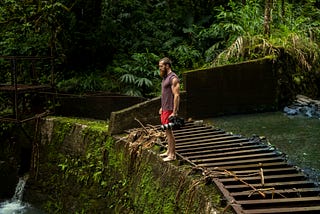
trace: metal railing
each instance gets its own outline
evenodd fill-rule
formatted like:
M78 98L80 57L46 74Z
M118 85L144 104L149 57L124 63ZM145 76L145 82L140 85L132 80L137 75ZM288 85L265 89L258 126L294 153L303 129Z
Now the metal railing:
M26 106L30 104L30 100L28 101L26 97L27 93L31 98L31 96L40 92L49 91L53 88L54 82L54 58L49 56L0 56L0 72L2 76L0 76L0 96L2 100L1 107L0 121L21 122L34 118L35 115L40 113L36 111L33 116L31 112L26 113ZM43 111L39 115L43 115L47 111ZM46 78L46 82L42 80Z

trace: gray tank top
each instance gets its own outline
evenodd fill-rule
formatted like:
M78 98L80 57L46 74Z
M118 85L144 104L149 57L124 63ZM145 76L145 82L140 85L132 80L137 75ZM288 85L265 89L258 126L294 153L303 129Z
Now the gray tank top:
M178 76L173 72L172 72L167 75L167 76L163 78L162 83L161 103L162 110L165 111L172 111L174 106L173 101L174 103L174 96L171 88L172 84L172 81L174 77L178 79L179 82L179 80Z

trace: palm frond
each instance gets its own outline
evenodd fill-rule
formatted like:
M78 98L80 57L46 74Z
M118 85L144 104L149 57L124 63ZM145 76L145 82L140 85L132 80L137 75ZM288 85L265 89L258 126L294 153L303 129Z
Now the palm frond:
M135 83L136 83L138 87L144 87L142 86L151 87L153 85L152 81L146 78L139 78L137 79L136 79Z
M239 36L228 48L220 53L213 62L213 64L214 66L223 64L230 60L230 59L234 57L239 57L242 53L243 55L244 47L243 37Z
M136 79L136 78L137 77L132 74L127 74L129 73L125 74L120 77L120 81L124 83L128 83L131 84L135 83Z
M316 43L311 40L305 38L305 37L295 33L291 33L288 37L285 43L284 42L284 47L287 54L291 55L298 63L300 66L308 71L310 71L315 63L319 60L319 47Z

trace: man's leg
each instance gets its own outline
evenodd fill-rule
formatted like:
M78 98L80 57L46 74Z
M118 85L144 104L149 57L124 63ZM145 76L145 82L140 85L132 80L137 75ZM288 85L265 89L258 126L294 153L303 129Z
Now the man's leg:
M175 148L175 139L173 133L174 132L170 129L168 129L167 131L166 129L166 134L168 142L168 146L167 157L162 160L166 161L176 160L174 159L176 159Z
M162 111L160 117L161 123L162 125L170 123L169 122L169 117L172 113L172 111ZM170 152L170 146L169 148L170 143L169 142L172 142L172 137L170 137L170 133L167 131L173 131L168 129L164 132L166 132L167 141L168 141L168 146L167 151L161 154L160 153L160 157L167 157ZM172 135L173 137L173 132Z

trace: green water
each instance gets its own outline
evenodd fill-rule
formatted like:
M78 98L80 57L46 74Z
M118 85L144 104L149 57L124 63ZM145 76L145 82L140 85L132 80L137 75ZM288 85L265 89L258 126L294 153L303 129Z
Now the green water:
M318 180L320 173L320 119L310 118L299 116L288 116L281 112L270 112L266 113L237 115L218 117L205 120L205 122L234 134L239 134L245 137L251 137L254 135L266 137L269 142L279 150L287 155L289 161L303 169L317 180Z

